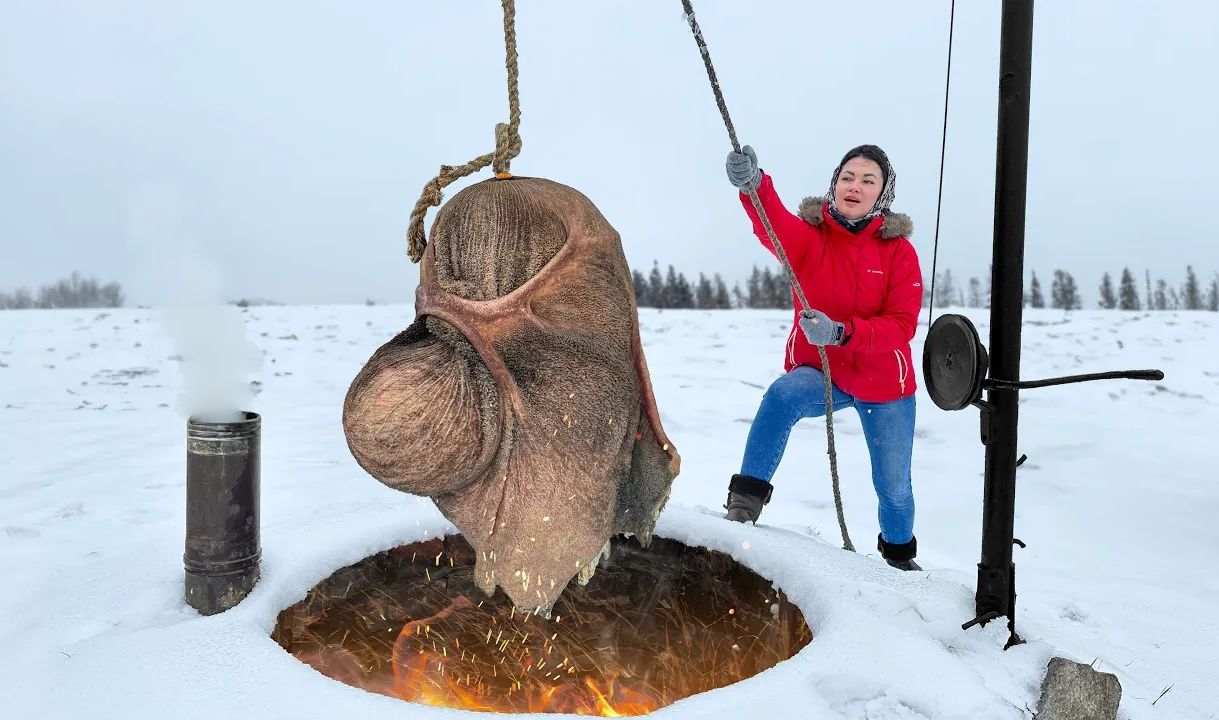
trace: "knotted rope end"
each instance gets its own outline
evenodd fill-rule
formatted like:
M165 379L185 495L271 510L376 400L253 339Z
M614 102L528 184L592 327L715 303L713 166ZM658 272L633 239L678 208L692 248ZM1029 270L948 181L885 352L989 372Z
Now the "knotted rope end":
M408 247L408 254L413 262L418 263L422 258L426 245L426 238L424 230L424 222L427 210L431 207L435 207L441 204L443 197L441 189L441 178L445 173L446 168L442 166L441 175L429 181L424 187L420 197L411 214L407 233Z

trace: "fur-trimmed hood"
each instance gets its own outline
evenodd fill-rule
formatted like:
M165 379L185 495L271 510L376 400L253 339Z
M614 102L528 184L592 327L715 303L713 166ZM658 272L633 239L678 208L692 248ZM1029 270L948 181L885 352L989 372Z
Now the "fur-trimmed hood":
M901 237L909 238L913 232L913 223L908 215L902 213L886 212L880 230L880 236L884 239L891 239ZM800 203L797 215L811 225L816 226L824 222L823 206L829 199L825 197L807 197Z

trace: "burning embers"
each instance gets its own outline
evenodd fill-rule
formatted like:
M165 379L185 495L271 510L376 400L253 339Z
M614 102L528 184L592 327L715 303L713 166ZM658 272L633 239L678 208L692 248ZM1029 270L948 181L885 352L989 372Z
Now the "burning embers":
M587 586L571 585L556 602L551 617L517 611L501 590L489 599L473 584L474 552L460 535L398 547L342 569L310 591L305 599L281 613L272 638L295 656L329 677L371 691L425 704L473 710L507 712L558 712L609 717L644 714L688 696L746 679L790 657L812 639L799 610L764 579L723 554L657 537L646 551L633 540L613 539L610 553Z

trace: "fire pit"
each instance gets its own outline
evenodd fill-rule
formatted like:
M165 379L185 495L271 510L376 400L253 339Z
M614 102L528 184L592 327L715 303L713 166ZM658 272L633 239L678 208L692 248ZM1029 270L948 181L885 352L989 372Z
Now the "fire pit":
M430 705L494 712L555 712L616 717L644 714L689 696L746 679L789 658L810 642L811 633L798 609L771 583L724 554L658 537L644 550L634 539L613 538L610 551L587 586L571 585L557 600L550 617L518 611L501 590L488 599L473 583L474 552L460 535L395 547L338 571L311 590L303 600L281 612L272 636L286 651L333 679L373 692Z

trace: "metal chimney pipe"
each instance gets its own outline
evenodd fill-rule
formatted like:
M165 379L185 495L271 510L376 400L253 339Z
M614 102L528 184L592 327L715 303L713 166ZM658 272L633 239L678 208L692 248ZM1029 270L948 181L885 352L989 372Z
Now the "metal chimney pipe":
M261 555L259 525L260 446L261 420L259 414L245 411L234 421L218 421L192 416L187 423L187 489L185 565L185 602L204 615L211 615L232 608L248 594L259 578Z

